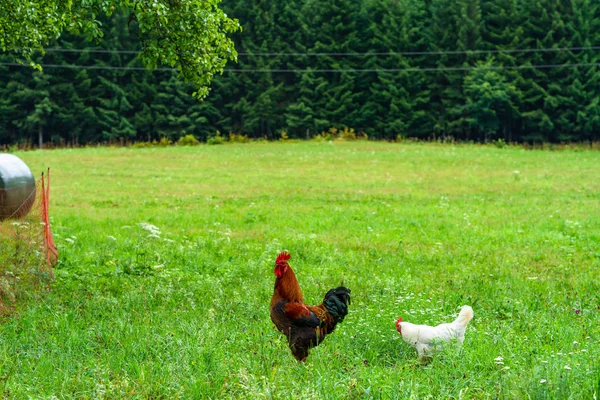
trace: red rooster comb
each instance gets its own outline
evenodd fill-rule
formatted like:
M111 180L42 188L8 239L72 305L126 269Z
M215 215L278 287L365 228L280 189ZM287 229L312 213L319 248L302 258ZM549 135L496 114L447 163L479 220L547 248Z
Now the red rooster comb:
M285 262L291 258L291 256L288 252L284 251L278 255L278 256L276 260L276 264L283 262Z

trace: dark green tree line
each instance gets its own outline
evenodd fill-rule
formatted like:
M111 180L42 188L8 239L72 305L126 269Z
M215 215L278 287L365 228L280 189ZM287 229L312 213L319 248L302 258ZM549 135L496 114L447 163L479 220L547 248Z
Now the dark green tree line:
M239 20L244 30L231 35L239 55L237 63L229 63L222 75L214 76L209 96L201 102L192 97L193 88L178 78L176 70L145 71L134 53L141 48L124 12L103 21L104 37L100 44L75 36L64 35L51 46L78 52L52 51L35 60L46 66L42 72L10 65L0 65L0 144L51 142L62 144L158 140L164 136L174 141L188 133L204 141L219 131L224 135L230 132L273 139L285 131L289 137L306 138L332 128L350 127L377 139L394 139L399 136L423 139L451 137L458 140L489 141L600 141L600 50L588 49L600 43L600 3L592 0L555 1L551 0L328 0L274 1L226 0L220 5L228 16ZM11 59L2 56L0 64L9 64Z

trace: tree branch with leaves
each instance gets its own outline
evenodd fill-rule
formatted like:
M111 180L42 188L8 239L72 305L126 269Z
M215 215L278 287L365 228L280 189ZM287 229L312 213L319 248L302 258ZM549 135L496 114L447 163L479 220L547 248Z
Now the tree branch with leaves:
M76 2L72 0L0 0L0 50L15 54L21 62L29 62L33 67L42 68L32 60L36 52L44 53L44 48L64 31L84 35L91 40L100 40L103 35L98 17L102 15L111 16L116 9L124 8L130 12L130 29L135 29L142 46L140 57L144 65L151 69L166 66L177 69L182 77L196 88L194 96L201 99L208 95L210 84L215 74L222 72L228 60L237 60L237 53L228 35L241 29L238 21L228 17L218 6L221 0L83 0Z

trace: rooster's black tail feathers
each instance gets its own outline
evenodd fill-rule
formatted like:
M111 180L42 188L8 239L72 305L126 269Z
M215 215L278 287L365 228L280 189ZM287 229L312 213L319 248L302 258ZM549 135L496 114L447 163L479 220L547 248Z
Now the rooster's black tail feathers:
M329 290L326 294L323 303L329 314L334 318L336 322L342 322L347 314L348 312L348 304L350 304L350 295L351 291L347 288L342 286L337 288Z

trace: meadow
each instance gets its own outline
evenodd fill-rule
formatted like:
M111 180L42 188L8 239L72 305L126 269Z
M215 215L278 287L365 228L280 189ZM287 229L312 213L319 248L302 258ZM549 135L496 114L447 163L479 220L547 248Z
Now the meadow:
M0 322L0 397L12 399L115 399L268 398L281 399L436 398L473 399L598 399L600 388L600 153L591 151L528 151L515 147L367 142L304 142L137 149L125 148L71 149L17 153L36 175L47 167L52 168L51 219L60 257L51 288L21 303L16 314ZM287 249L307 302L318 305L327 290L342 283L353 291L348 318L301 365L292 357L282 336L268 318L275 256ZM432 325L453 320L462 304L471 304L475 312L462 349L449 348L424 367L395 330L395 319Z

